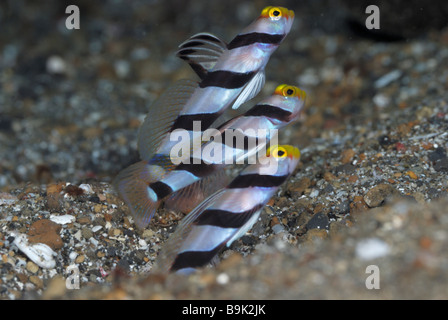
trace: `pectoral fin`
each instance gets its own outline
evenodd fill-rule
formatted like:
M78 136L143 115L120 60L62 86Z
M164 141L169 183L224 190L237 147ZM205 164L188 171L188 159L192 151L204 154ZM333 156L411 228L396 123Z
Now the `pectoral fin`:
M257 95L263 87L265 83L265 74L263 69L256 74L254 76L244 87L244 88L238 97L235 101L232 107L232 109L236 109L241 105L247 101L251 99Z

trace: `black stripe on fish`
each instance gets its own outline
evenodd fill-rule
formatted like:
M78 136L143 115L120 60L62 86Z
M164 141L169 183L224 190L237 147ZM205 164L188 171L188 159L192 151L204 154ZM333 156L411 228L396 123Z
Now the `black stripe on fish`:
M210 175L217 171L216 165L212 164L208 164L204 162L201 159L201 163L197 164L193 163L193 158L190 158L190 163L188 164L182 163L178 165L175 169L175 171L182 170L187 171L191 173L197 177L202 178Z
M246 224L249 219L253 216L253 214L264 206L263 204L260 204L251 209L241 212L231 212L226 210L214 209L208 209L203 212L194 222L195 225L209 225L224 228L240 228Z
M178 52L178 56L182 59L188 62L194 71L200 78L201 80L205 78L206 77L208 72L201 64L197 63L188 56L196 52L196 50L187 48L183 49Z
M288 122L292 113L278 107L266 104L257 104L247 112L246 111L245 116L264 116L278 120L284 122Z
M221 143L231 148L243 150L247 150L254 147L258 145L258 137L248 136L244 134L244 131L235 129L236 130L228 129L230 130L225 130L223 134L221 134ZM242 141L243 143L244 144L237 143L237 141ZM232 132L229 131L231 130Z
M159 181L149 184L149 186L156 194L159 200L163 199L164 198L170 194L173 193L173 189L168 185L160 181Z
M209 263L212 258L219 252L222 247L222 243L213 249L208 251L186 251L181 253L177 255L170 270L173 271L186 268L196 268L201 267Z
M240 47L247 46L255 43L259 43L272 44L279 45L286 35L282 34L271 34L252 32L254 33L241 34L235 37L228 45L228 50L234 49Z
M213 71L208 73L206 78L205 78L199 83L199 87L203 88L212 86L215 87L219 87L227 89L235 89L240 88L247 84L254 76L257 72L252 71L244 73L240 73L231 71L223 70Z
M288 175L280 176L265 175L255 174L247 174L238 176L231 182L227 188L231 189L234 188L239 188L260 187L278 187L287 179Z
M219 117L220 113L201 113L197 114L190 114L180 115L175 121L172 126L171 131L178 129L182 129L186 130L193 131L193 121L200 121L201 131L203 131L210 127L213 122Z

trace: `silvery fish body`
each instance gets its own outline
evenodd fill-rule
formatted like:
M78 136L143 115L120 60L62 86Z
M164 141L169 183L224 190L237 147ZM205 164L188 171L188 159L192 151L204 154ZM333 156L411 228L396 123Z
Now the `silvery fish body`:
M188 212L198 203L203 200L204 195L211 194L210 190L217 190L226 181L222 169L228 164L242 163L247 160L255 162L259 153L264 151L272 138L276 138L278 130L294 122L299 118L305 102L306 96L305 92L296 87L288 85L280 85L275 90L273 94L258 103L245 113L228 121L218 128L213 140L203 143L197 158L194 152L188 161L175 166L172 170L159 179L154 179L148 183L141 183L141 180L133 178L126 180L126 186L131 189L126 195L131 203L138 206L139 210L134 211L133 217L137 224L142 227L147 225L162 201L168 197L167 202L169 208L177 211ZM235 145L235 140L243 142Z
M300 153L298 149L292 146L282 145L269 148L266 157L262 158L259 163L247 166L231 183L205 200L183 219L174 233L165 244L158 258L156 269L182 273L189 273L210 263L221 250L246 233L257 220L264 206L294 171L299 161Z
M192 131L194 122L198 120L201 124L201 130L206 130L230 105L235 108L255 96L262 88L265 80L264 69L271 55L290 31L294 18L294 11L281 7L266 7L258 18L233 39L229 44L208 33L200 33L181 44L177 55L188 62L200 78L199 82L188 80L181 80L170 87L154 102L139 132L138 147L142 161L132 165L121 172L115 180L115 185L120 195L129 207L138 227L146 227L156 210L147 211L155 198L147 186L161 180L167 173L176 167L170 154L177 142L171 140L171 134L179 130L188 131L192 140L184 143L201 147L201 141L196 141ZM188 154L180 154L176 162L187 160Z

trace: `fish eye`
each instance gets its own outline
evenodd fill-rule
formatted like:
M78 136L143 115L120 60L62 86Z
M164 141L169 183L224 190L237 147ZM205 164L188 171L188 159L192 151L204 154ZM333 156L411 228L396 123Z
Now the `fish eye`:
M295 95L296 91L293 87L285 87L283 91L283 95L286 97L291 97Z
M274 7L269 10L269 17L274 20L279 20L281 18L282 14L281 10L278 8Z
M287 152L285 148L281 147L277 147L272 153L272 155L276 158L281 159L279 158L283 158L287 156Z

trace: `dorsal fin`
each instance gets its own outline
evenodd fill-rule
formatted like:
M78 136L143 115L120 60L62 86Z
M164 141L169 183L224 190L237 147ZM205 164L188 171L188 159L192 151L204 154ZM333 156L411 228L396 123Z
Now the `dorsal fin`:
M143 123L140 128L138 136L138 149L142 160L150 161L159 147L162 141L171 128L187 101L188 101L198 85L196 81L185 79L183 79L176 82L165 90L165 91L150 107L150 109Z
M244 86L244 88L237 98L233 104L232 109L236 109L241 105L247 101L248 101L254 97L260 92L263 87L265 83L265 75L264 70L260 70L257 74L255 74L253 78Z
M177 54L178 57L188 62L197 75L202 79L206 76L208 71L213 68L219 58L227 49L227 44L215 36L209 33L198 33L187 40L180 45Z

